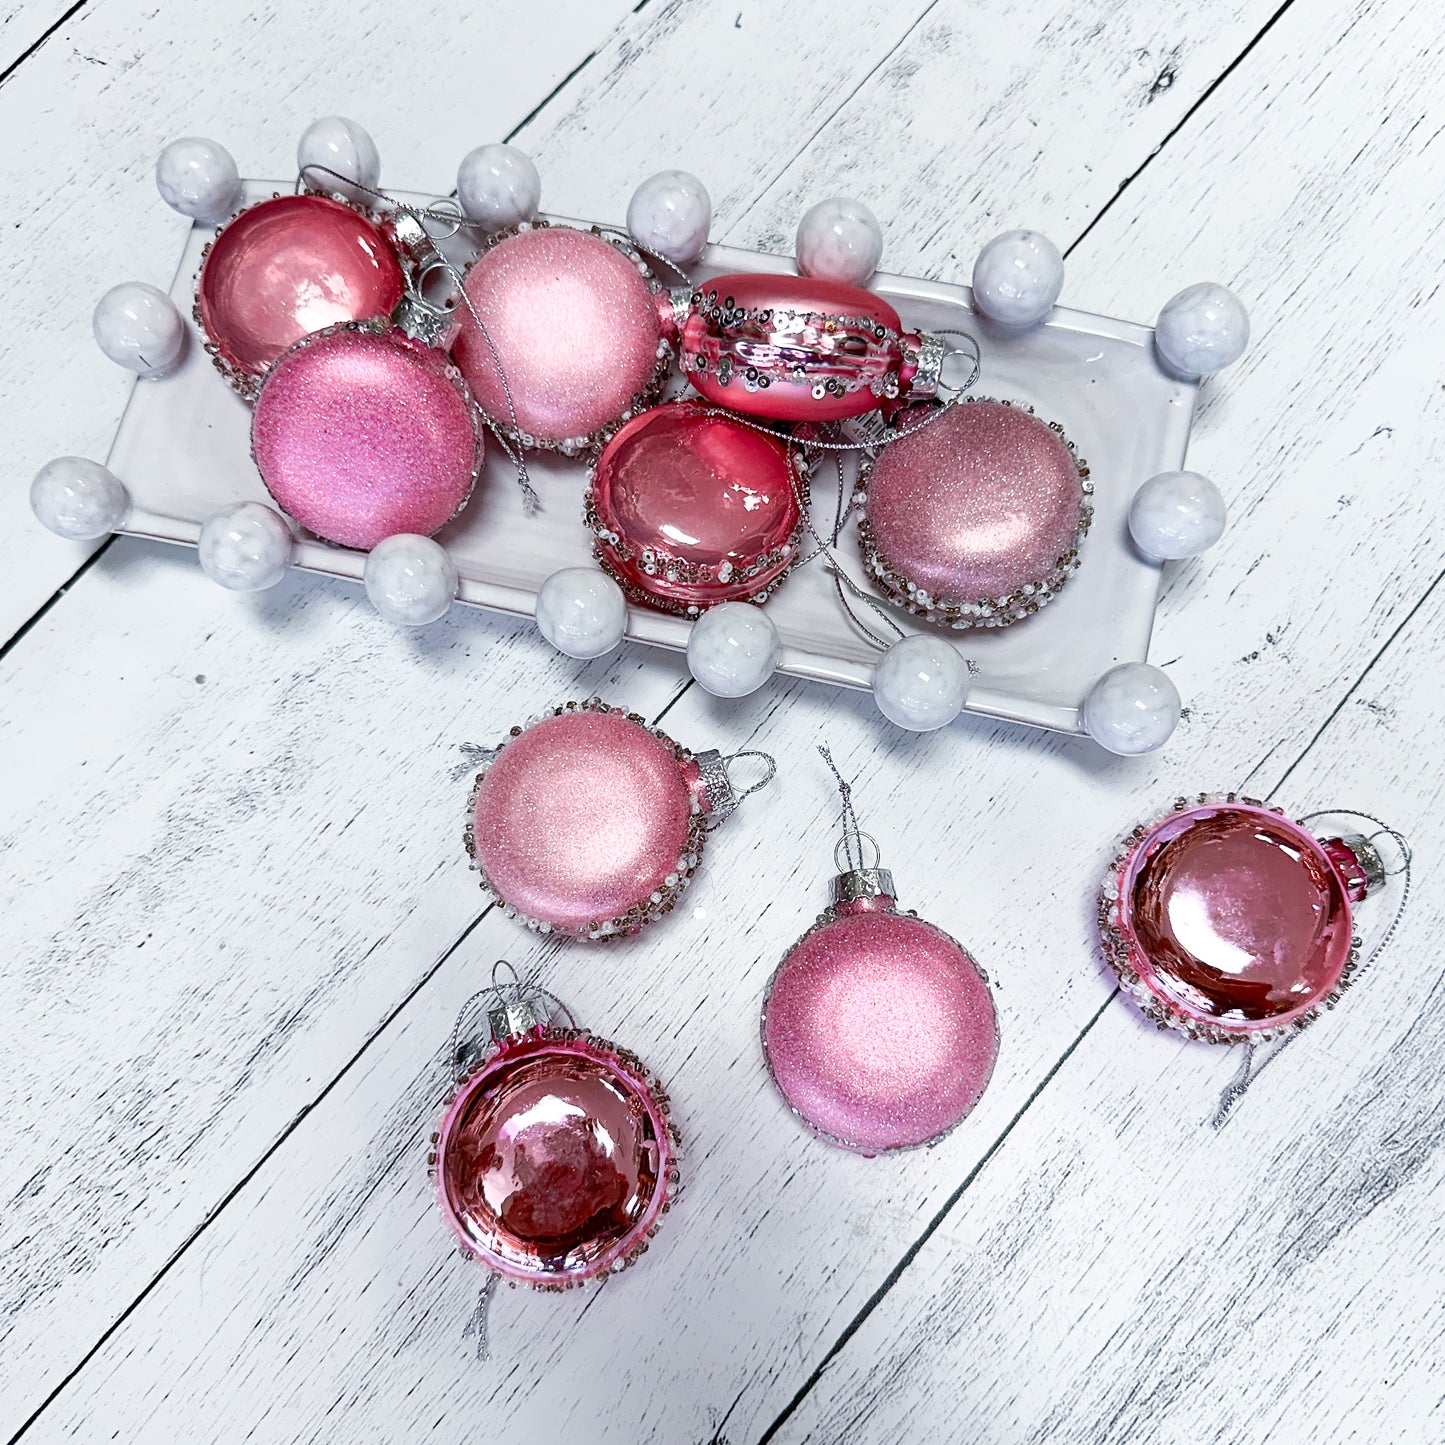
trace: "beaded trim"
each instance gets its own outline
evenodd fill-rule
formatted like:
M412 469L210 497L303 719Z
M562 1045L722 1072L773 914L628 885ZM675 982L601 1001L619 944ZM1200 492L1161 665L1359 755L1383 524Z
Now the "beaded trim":
M1283 1025L1256 1029L1241 1028L1190 1018L1164 1002L1147 984L1135 965L1136 946L1124 936L1119 900L1125 877L1141 845L1170 815L1209 805L1238 804L1267 811L1288 819L1286 810L1235 792L1178 796L1169 812L1136 827L1123 837L1104 879L1097 906L1097 920L1104 957L1119 980L1121 989L1159 1029L1176 1031L1194 1039L1216 1044L1265 1043L1302 1031L1327 1010L1336 1006L1360 964L1361 939L1353 935L1344 967L1336 986L1309 1011Z
M571 701L510 728L509 735L495 749L476 775L470 792L463 841L472 866L478 872L481 886L507 916L540 934L605 942L637 933L644 925L659 920L671 911L688 887L700 862L708 832L707 816L694 796L686 843L674 869L649 896L633 904L622 916L588 922L575 932L529 916L510 904L490 879L477 856L474 822L478 794L487 772L510 741L546 719L577 711L616 715L641 728L670 747L681 769L693 761L693 755L660 729L649 726L641 716L606 704L595 697L580 702Z
M1003 597L972 600L934 596L908 579L905 571L884 557L867 516L867 489L877 455L865 455L860 465L852 501L856 509L865 570L887 598L925 620L958 630L1007 626L1035 613L1057 595L1080 564L1079 554L1093 520L1093 487L1088 466L1057 422L1044 423L1066 444L1079 474L1081 494L1079 522L1073 544L1044 574ZM990 402L1036 415L1032 406L986 397L968 397L956 406Z

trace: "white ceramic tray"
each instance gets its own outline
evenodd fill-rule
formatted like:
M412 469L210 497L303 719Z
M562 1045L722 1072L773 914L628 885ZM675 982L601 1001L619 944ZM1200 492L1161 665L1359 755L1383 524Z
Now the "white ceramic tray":
M974 313L968 287L879 273L871 285L895 305L908 326L925 330L966 329L979 340L983 367L974 393L1032 404L1043 418L1060 423L1092 470L1095 515L1080 567L1058 598L1038 614L1007 628L948 634L977 666L967 711L1065 732L1082 732L1081 707L1091 684L1115 663L1145 659L1160 585L1160 565L1138 554L1127 531L1127 505L1139 484L1154 473L1183 466L1198 384L1175 379L1158 366L1149 327L1057 307L1046 324L1016 335L999 330ZM248 450L250 409L224 384L193 334L184 364L160 382L138 382L121 424L110 463L134 501L126 533L194 546L204 520L234 499L268 500ZM590 537L582 521L583 467L546 452L527 459L543 510L527 518L509 461L493 446L482 482L462 515L438 535L457 565L463 603L530 616L539 584L559 567L590 563ZM878 654L841 612L832 581L816 561L790 575L767 605L784 645L782 672L833 684L866 689ZM316 572L359 581L366 556L306 537L297 546L297 565ZM628 638L681 651L687 645L688 621L635 606L629 608ZM737 270L791 271L788 259L713 245L692 272L694 280ZM213 231L197 226L189 238L170 293L189 318L200 254ZM813 503L821 530L831 527L835 500L832 465L819 469ZM839 561L866 592L855 529L850 522L838 547ZM248 201L291 188L283 183L252 182ZM918 631L919 624L893 608L901 627Z

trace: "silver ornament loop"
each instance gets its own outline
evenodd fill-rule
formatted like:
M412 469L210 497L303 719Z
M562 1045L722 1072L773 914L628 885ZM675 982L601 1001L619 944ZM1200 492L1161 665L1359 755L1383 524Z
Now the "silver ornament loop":
M776 761L768 754L753 750L744 750L725 756L713 748L694 754L701 783L709 804L708 829L715 828L729 817L746 797L758 791L772 781L776 773ZM736 789L728 765L741 758L761 759L766 767L762 777L742 790Z
M851 837L846 835L837 841L834 852L834 864L841 874L852 875L874 874L891 878L889 871L878 866L881 861L881 849L875 838L869 833L855 830ZM868 862L864 848L865 844L872 848L872 863Z
M461 1007L454 1026L448 1058L448 1069L458 1078L467 1071L463 1066L463 1033L478 1005L486 1000L489 1042L494 1045L537 1028L548 1026L554 1016L561 1015L570 1029L579 1027L569 1007L550 991L537 984L535 978L523 981L510 961L501 958L493 964L491 984L473 994Z

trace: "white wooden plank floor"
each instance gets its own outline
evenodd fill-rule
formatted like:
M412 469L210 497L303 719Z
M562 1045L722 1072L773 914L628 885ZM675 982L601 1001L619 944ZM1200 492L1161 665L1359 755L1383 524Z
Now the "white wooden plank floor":
M0 335L10 482L0 493L0 762L5 1044L0 1064L0 1438L155 1441L476 1439L500 1442L1437 1441L1445 1438L1439 1245L1445 1100L1440 973L1442 562L1445 23L1436 7L1334 0L1207 0L1186 9L1133 0L760 4L759 0L193 7L170 0L34 3L0 9L0 243L22 325ZM556 657L528 627L466 610L418 636L398 635L343 585L298 576L260 599L222 595L184 553L119 539L92 556L38 531L24 499L32 471L61 451L105 456L128 386L89 343L90 305L116 279L169 279L183 224L155 198L149 169L167 136L215 134L250 173L280 173L311 117L351 112L377 135L386 182L444 191L469 146L511 133L538 158L550 207L618 219L635 182L667 164L696 170L715 197L715 239L783 251L806 204L836 191L864 197L883 219L889 268L965 280L980 241L1010 225L1038 225L1069 250L1066 302L1147 321L1179 285L1213 276L1247 298L1257 339L1243 362L1207 388L1190 457L1230 498L1233 525L1215 552L1171 572L1153 645L1190 707L1164 753L1125 762L1077 740L965 719L942 736L902 737L861 697L794 682L729 705L691 689L677 659L633 647L587 667ZM1237 1057L1154 1033L1113 993L1092 938L1092 892L1115 835L1174 794L1242 783L1298 810L1347 803L1389 816L1415 843L1418 897L1396 942L1341 1008L1266 1072L1220 1131L1209 1120ZM537 965L586 1022L636 1048L670 1085L685 1133L685 1194L641 1268L593 1293L496 1298L486 1362L463 1333L479 1286L433 1215L423 1167L452 1017L498 955ZM1005 1050L977 1114L935 1150L871 1162L831 1151L794 1128L769 1088L755 1038L760 992L778 957L824 901L835 807L812 745L830 740L910 904L966 940L996 980ZM546 702L596 692L657 717L684 743L767 747L782 771L720 834L685 916L603 951L547 947L484 907L460 855L455 742L489 738Z

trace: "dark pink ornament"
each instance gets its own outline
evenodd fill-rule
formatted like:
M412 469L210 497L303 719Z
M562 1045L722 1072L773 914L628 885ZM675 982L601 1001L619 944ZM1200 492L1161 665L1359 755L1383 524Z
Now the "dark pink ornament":
M197 285L196 317L217 366L243 396L253 399L262 374L279 355L302 337L337 323L390 315L405 287L402 263L392 243L369 217L335 200L312 193L272 198L249 207L224 226L205 251Z
M710 829L729 816L746 793L734 790L725 759L713 750L693 755L639 717L594 700L566 705L513 731L479 772L470 798L465 843L485 887L509 913L539 932L597 941L628 935L669 912L692 881ZM736 754L764 759L770 780L773 760L759 753Z
M594 556L634 599L687 616L729 599L763 602L793 564L798 551L801 516L808 497L808 467L800 447L729 418L703 403L677 402L646 411L621 427L606 444L592 469L586 519L595 537Z
M465 308L453 353L479 404L499 430L523 446L553 448L573 456L599 443L611 428L655 400L670 365L672 348L662 337L662 325L650 272L626 243L569 227L540 224L497 236L469 268L465 282L466 298L486 329L485 338Z
M342 324L304 338L280 357L266 374L252 417L252 450L261 478L280 508L318 536L341 546L369 550L386 537L400 533L432 534L458 513L470 494L483 462L483 431L462 379L444 352L415 340L387 321Z
M1232 795L1178 799L1172 811L1150 825L1137 827L1127 838L1106 879L1098 908L1105 954L1126 990L1156 1023L1214 1043L1266 1038L1307 1023L1335 1002L1357 964L1358 949L1352 933L1352 905L1382 884L1386 871L1372 842L1359 836L1321 840L1282 813L1255 800Z

